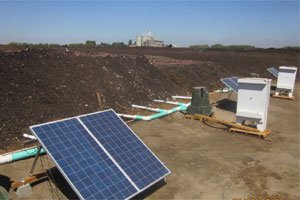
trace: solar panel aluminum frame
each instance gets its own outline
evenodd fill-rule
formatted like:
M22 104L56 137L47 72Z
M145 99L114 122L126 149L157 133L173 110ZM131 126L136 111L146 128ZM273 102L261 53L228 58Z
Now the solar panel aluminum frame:
M171 173L171 172L165 165L152 151L136 134L117 114L113 109L109 109L107 110L99 111L82 115L78 115L80 116L66 118L59 120L39 124L31 126L29 128L32 134L36 136L37 139L41 145L45 150L61 173L65 179L69 184L80 199L84 199L76 188L72 182L64 172L50 153L42 141L37 136L33 130L33 128L41 126L55 123L69 120L73 119L77 119L79 122L83 127L97 143L100 147L111 160L118 168L133 186L133 187L138 191L125 199L130 199L140 193L149 188L163 179ZM163 166L167 169L168 173L158 179L147 186L141 189L140 190L122 168L121 170L119 165L107 151L91 132L84 124L80 119L80 117L88 116L89 115L96 114L104 112L108 112L106 111L111 111L118 116L118 117L134 135L150 152Z

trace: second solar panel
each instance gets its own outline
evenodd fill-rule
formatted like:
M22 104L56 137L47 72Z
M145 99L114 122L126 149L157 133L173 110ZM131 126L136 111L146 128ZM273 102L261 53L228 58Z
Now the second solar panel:
M154 154L150 150L133 132L116 114L114 111L110 110L108 111L102 112L80 117L80 119L87 127L111 155L127 174L138 187L141 191L142 190L148 187L152 184L161 179L170 173L170 172Z

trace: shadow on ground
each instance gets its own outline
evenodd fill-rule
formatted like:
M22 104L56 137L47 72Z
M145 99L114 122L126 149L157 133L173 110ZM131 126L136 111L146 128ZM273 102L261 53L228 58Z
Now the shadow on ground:
M67 198L68 199L79 199L79 197L77 195L63 176L56 167L54 167L47 170L49 177L54 183L57 187Z
M216 107L223 110L229 111L235 113L236 113L237 103L237 102L230 99L223 99L221 100L216 102L217 104L217 106Z
M58 169L55 166L47 171L50 179L52 180L57 187L67 198L68 199L79 199L79 198L72 188L71 188L69 184L65 179ZM140 193L131 199L137 200L142 199L143 199L150 195L166 184L165 180L163 179L162 179L144 191Z
M144 199L159 189L163 186L167 184L166 183L164 179L163 179L159 181L150 187L145 190L134 197L131 199L136 200Z
M0 174L0 186L1 186L7 190L8 193L11 186L11 182L10 178L4 175Z

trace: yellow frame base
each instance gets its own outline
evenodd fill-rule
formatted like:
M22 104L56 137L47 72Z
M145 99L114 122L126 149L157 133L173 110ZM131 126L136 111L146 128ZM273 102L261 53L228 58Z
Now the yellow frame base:
M258 129L243 125L238 124L231 122L226 121L217 119L216 118L204 115L194 114L196 115L186 115L185 118L187 119L191 119L203 121L205 120L207 121L211 121L222 125L227 127L230 132L235 132L247 134L256 135L264 138L268 136L271 132L271 130L267 129L263 131L258 130Z
M275 98L285 99L290 100L294 100L294 97L290 97L283 95L277 95L273 94L272 97Z

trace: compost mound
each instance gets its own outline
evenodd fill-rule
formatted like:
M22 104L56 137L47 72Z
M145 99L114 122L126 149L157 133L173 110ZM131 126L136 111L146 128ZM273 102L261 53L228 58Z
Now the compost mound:
M202 53L188 50L150 49L97 49L91 50L71 49L67 51L63 48L52 48L47 49L20 49L12 51L0 51L0 148L6 148L14 142L18 140L23 133L28 133L28 126L96 111L100 109L97 93L102 97L102 108L112 108L119 112L127 112L132 104L149 105L153 99L158 98L164 99L169 98L173 95L188 95L191 91L193 86L205 86L212 90L222 86L219 79L226 76L246 75L252 72L266 74L265 69L271 64L279 64L284 63L298 65L298 54L290 56L285 55L266 55L257 53L245 54L217 52L206 52Z
M103 98L102 99L105 108L113 108L119 112L124 112L132 103L147 105L155 98L166 98L178 93L186 94L190 81L186 82L183 80L189 77L195 80L199 78L195 66L189 68L184 74L180 71L173 69L168 71L160 69L149 63L148 59L142 55L122 55L85 52L81 53L77 51L65 52L61 50L41 50L31 49L18 52L0 52L0 82L1 86L0 93L0 132L0 142L3 149L12 141L16 140L24 133L28 133L28 127L31 125L87 113L99 110L99 104L96 93L99 92ZM203 66L204 68L198 70L200 75L207 66Z

